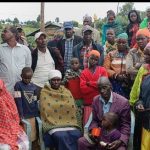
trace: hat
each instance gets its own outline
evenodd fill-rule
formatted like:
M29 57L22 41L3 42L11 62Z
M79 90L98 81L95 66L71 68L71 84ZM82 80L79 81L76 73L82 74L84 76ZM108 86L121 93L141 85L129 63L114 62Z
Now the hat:
M64 22L63 26L65 30L67 28L72 29L73 27L73 22L71 21L67 21L69 22Z
M99 59L100 57L100 52L96 50L91 50L89 53L89 57L92 55L94 55L98 57Z
M83 26L83 27L82 31L83 29L83 33L87 31L89 31L93 32L93 30L91 26L87 25Z
M150 37L150 32L148 28L142 28L144 29L139 29L136 33L136 37L139 35L143 35L147 37Z
M60 71L58 70L50 70L48 78L48 80L51 80L52 78L59 77L61 79L62 79L62 75Z
M43 32L39 32L35 34L35 41L42 35L44 35L46 39L46 34Z

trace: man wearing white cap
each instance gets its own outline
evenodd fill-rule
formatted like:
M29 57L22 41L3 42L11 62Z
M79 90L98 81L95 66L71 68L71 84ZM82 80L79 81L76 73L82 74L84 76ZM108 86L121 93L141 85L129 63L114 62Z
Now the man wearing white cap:
M47 82L48 84L48 76L49 72L53 69L55 69L55 64L50 52L48 48L47 47L47 43L46 34L43 32L39 32L35 34L35 41L37 46L35 50L33 51L32 56L32 66L31 66L34 73L33 74L32 80L31 80L36 86L37 84L38 89L38 93L40 93L41 87L42 89Z

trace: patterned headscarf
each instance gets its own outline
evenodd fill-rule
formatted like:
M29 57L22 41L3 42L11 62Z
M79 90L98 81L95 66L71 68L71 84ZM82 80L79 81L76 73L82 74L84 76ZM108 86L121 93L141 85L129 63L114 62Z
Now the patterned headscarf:
M127 41L128 37L127 33L122 33L118 35L117 38L118 39L126 39Z
M136 34L136 38L138 35L143 35L147 37L150 37L150 30L149 32L148 28L142 28L144 29L139 29Z

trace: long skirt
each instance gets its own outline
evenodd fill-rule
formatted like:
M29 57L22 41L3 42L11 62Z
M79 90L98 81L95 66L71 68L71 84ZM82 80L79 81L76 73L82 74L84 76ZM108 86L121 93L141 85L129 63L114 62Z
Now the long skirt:
M80 131L81 130L75 129L77 130L60 131L58 131L54 132L51 136L48 132L46 133L45 134L43 139L44 139L45 146L51 148L55 148L57 150L77 150L77 141L82 135Z

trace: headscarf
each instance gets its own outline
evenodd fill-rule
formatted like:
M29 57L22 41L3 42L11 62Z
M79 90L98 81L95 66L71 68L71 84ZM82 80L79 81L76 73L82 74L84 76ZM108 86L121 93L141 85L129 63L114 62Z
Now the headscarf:
M99 59L100 57L100 53L96 50L91 50L89 53L89 57L92 55L94 55L98 57Z
M17 143L18 136L21 131L23 131L20 125L19 126L20 121L19 116L15 102L13 98L9 92L7 91L3 81L1 79L0 81L0 143L4 143L10 145L12 150L18 150Z
M145 49L150 47L150 42L146 44L148 45L145 46Z
M58 70L51 70L49 74L48 79L51 80L52 78L59 77L61 79L62 79L62 75L60 71Z
M138 35L143 35L147 37L150 37L150 30L149 32L148 28L142 28L144 29L139 29L136 34L136 38Z
M128 38L128 37L127 33L122 33L118 35L117 38L118 39L123 39L127 40Z

